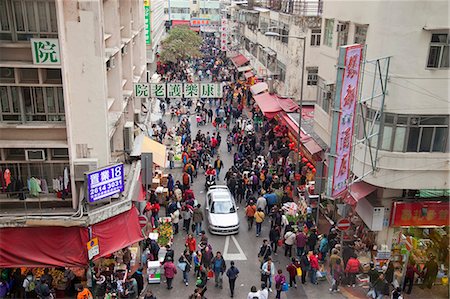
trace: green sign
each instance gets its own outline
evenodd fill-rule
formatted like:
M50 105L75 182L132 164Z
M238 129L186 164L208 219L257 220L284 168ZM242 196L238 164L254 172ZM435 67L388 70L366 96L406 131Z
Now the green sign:
M169 98L181 98L182 96L182 83L168 83L167 86L167 90L168 88L167 94Z
M200 95L199 84L195 83L185 83L184 86L184 97L189 98L198 98Z
M164 83L151 83L150 86L150 94L152 98L166 98L166 84Z
M145 34L146 44L151 44L151 17L150 0L144 0L144 9L145 27Z
M50 65L57 65L61 64L60 57L60 52L59 43L58 39L44 38L31 38L30 40L32 48L32 55L34 64Z
M135 83L134 86L134 91L135 97L142 98L148 98L150 95L150 88L149 84L145 83Z

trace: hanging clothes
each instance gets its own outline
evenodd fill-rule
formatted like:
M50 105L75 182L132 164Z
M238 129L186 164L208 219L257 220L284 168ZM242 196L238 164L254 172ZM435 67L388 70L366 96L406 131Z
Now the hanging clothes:
M39 180L33 177L32 178L28 180L29 189L31 197L32 196L37 197L42 190L39 184L40 182Z
M4 173L4 178L6 187L8 187L8 186L11 182L11 173L9 169L6 169Z
M69 179L69 172L67 167L65 167L64 170L64 174L63 189L66 190L68 189Z
M40 181L40 185L42 190L42 193L47 194L48 194L48 187L47 183L45 179L41 179Z
M58 192L61 191L60 184L61 186L59 179L57 178L53 178L52 181L52 188L54 192Z

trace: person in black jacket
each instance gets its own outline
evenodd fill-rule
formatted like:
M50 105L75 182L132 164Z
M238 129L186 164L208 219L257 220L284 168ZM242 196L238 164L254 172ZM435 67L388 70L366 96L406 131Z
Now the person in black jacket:
M138 288L138 296L142 292L144 284L144 279L142 273L143 268L138 268L133 274L131 277L136 279L137 284Z
M230 264L231 265L229 269L227 270L226 275L228 276L230 288L231 295L232 299L234 296L235 282L238 276L239 272L238 268L236 267L234 261L231 261Z
M281 230L279 226L273 226L270 231L269 236L271 246L273 253L275 253L276 254L278 246L278 241L280 238L280 232Z

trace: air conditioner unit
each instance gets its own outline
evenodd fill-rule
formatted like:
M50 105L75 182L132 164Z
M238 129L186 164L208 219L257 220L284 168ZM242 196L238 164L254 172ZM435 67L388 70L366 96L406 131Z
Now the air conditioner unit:
M26 161L45 161L45 151L43 150L25 150L25 157Z
M85 180L85 173L91 171L96 170L98 167L98 159L88 158L90 159L75 159L73 163L74 163L74 180L79 182Z
M128 153L130 153L131 152L133 148L134 138L134 123L129 121L130 122L126 122L124 126L123 136L124 140L124 151Z

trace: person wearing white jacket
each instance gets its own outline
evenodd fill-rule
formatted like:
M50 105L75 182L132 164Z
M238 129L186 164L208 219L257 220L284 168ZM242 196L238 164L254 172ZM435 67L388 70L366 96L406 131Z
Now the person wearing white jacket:
M271 257L269 257L267 261L262 265L262 280L265 284L269 286L269 291L272 292L271 286L272 284L272 277L275 273L275 266L273 262Z
M295 233L291 231L287 231L284 236L285 250L285 256L287 256L290 258L292 255L292 248L294 244L296 241L296 235Z

